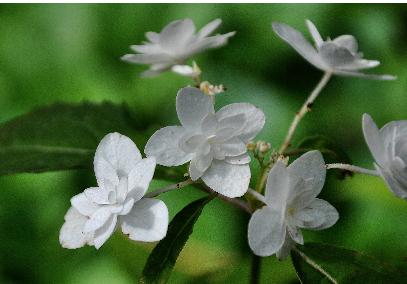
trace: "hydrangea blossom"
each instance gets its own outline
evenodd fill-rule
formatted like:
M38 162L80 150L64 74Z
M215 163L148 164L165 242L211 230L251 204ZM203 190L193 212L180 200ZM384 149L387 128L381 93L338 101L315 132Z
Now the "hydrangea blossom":
M367 114L363 114L363 131L366 142L374 158L376 163L374 163L376 169L383 178L392 192L402 198L407 199L407 120L393 121L387 124L379 130L372 118Z
M176 99L176 110L182 126L167 126L154 133L147 143L145 150L146 155L155 157L158 164L166 166L178 166L191 161L189 168L189 173L192 180L202 179L212 190L231 198L241 196L247 191L251 175L249 166L250 158L247 152L246 144L264 127L265 117L262 111L249 103L236 103L225 106L215 113L211 97L202 93L199 89L187 87L180 90Z
M140 54L127 54L122 57L122 60L132 63L141 64L146 64L150 65L150 69L141 74L144 76L155 76L170 69L182 75L191 76L193 71L192 67L184 65L189 58L208 49L221 47L226 44L229 38L235 34L235 32L230 32L226 34L210 36L219 26L222 21L217 19L209 23L196 33L196 27L191 19L184 19L171 22L159 33L151 32L146 32L146 38L149 40L141 45L132 45L130 49Z
M65 222L60 231L60 242L63 247L73 249L81 247L87 244L100 248L115 230L119 224L123 233L128 234L130 239L139 241L152 242L160 240L166 235L168 224L168 210L165 204L160 200L143 197L146 192L154 173L156 163L153 157L143 159L136 145L127 137L118 133L111 133L104 137L97 148L94 160L94 166L98 187L91 187L71 199L71 207L65 215Z
M307 26L316 46L314 47L305 39L302 33L285 24L273 22L272 27L276 34L290 45L306 60L320 70L333 73L338 75L362 77L374 79L389 80L395 79L395 77L390 75L378 75L361 73L360 70L372 68L377 66L381 63L376 60L369 60L363 59L363 53L358 52L358 44L356 39L351 35L342 35L332 40L328 38L325 42L315 26L311 21L307 20Z
M314 230L319 230L327 228L336 223L339 217L338 213L335 208L326 201L316 198L324 185L326 172L325 164L322 156L319 151L310 151L300 157L287 167L282 161L278 161L273 167L269 173L265 191L265 206L255 211L249 222L248 231L248 238L250 247L256 255L263 256L269 256L275 254L281 259L286 258L295 243L304 244L303 238L300 228L304 228Z

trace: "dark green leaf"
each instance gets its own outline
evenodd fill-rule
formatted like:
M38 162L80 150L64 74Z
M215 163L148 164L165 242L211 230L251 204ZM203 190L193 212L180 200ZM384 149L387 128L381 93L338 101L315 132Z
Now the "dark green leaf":
M94 153L99 142L105 135L111 132L119 132L134 139L137 134L136 129L144 128L142 121L134 119L125 105L116 105L109 103L95 104L91 103L73 104L60 103L33 111L27 114L0 125L0 174L8 174L26 172L38 172L91 167Z
M166 237L158 243L151 253L144 268L140 279L140 283L166 283L170 275L180 253L187 241L193 230L193 228L204 207L209 201L213 199L213 196L209 196L195 201L183 208L173 219L169 225Z
M303 246L299 246L297 250L293 250L291 254L292 260L298 276L303 284L327 283L356 284L361 283L365 284L372 283L378 284L391 283L405 283L407 275L390 265L362 253L355 251L337 247L331 245L314 243L308 243Z
M326 163L340 163L351 164L351 160L344 150L332 140L327 137L320 135L314 135L316 136L311 136L304 139L299 143L297 148L289 152L296 154L301 154L311 150L319 150L323 155ZM352 176L352 172L346 171L341 170L338 177L342 178L348 175Z

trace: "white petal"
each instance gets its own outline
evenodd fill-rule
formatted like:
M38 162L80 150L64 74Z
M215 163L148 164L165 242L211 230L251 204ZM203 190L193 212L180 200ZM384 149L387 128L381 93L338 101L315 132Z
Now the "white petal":
M277 210L283 213L285 210L287 203L288 197L290 193L289 181L289 173L286 167L282 161L277 161L269 172L266 185L265 192L265 198L268 204L273 207L273 209Z
M287 231L289 235L292 239L293 240L297 243L303 245L304 243L303 235L302 234L299 228L298 228L294 226L287 226Z
M282 246L284 242L286 233L286 227L284 223L284 216L279 213L274 211L265 205L264 207L254 212L249 222L248 227L248 237L249 245L252 250L256 255L261 256L269 256L277 252Z
M367 74L359 72L342 70L338 69L335 69L334 72L336 75L353 77L357 77L366 79L379 80L383 80L387 81L389 80L393 80L397 79L397 77L392 75L384 74L385 75L375 74Z
M380 135L379 129L378 128L373 120L370 115L365 113L362 118L362 127L365 140L374 158L378 164L383 166L387 163L388 159L386 156L385 147L384 142Z
M132 198L130 199L124 203L123 207L120 213L118 214L121 215L125 215L129 214L129 213L132 209L135 202L136 201Z
M116 202L121 203L125 200L129 190L129 181L127 177L123 177L122 179L121 177L119 184L116 189L115 191L116 195L112 203ZM131 171L130 174L128 175L131 175ZM132 173L134 171L133 169Z
M147 157L149 158L142 159L129 174L128 187L129 192L127 196L132 198L136 201L140 200L145 194L154 175L155 168L156 162L154 157Z
M109 191L104 188L94 187L89 188L85 189L84 194L88 200L94 203L101 205L105 204L109 204Z
M295 246L295 243L287 233L286 236L283 246L277 251L276 256L279 260L283 260L288 257L292 248Z
M234 103L221 108L216 114L219 122L227 118L237 116L235 115L244 114L245 116L245 121L246 121L244 125L241 129L241 133L238 137L247 144L251 140L260 132L263 127L265 123L265 116L263 112L258 108L251 104L247 103Z
M117 216L115 215L111 215L111 216L107 221L104 226L95 231L94 238L94 245L96 249L99 249L113 233L115 231L117 220Z
M115 185L117 185L121 176L127 176L134 167L141 159L141 154L137 147L131 139L118 133L110 133L104 137L98 146L95 154L94 163L94 167L97 180L99 186L103 188L104 179L108 179Z
M187 65L175 65L171 67L171 69L173 72L178 74L182 76L189 77L195 77L199 75L191 66Z
M162 53L157 53L153 54L127 54L121 57L121 60L131 63L140 64L155 64L168 62L172 62L173 60L168 54Z
M197 35L199 38L203 38L209 35L221 25L222 21L221 19L215 19L206 25L202 28L201 29L197 34Z
M88 199L84 193L80 193L80 194L73 196L70 201L72 206L77 210L79 211L79 213L83 215L88 216L92 215L99 207L98 205L92 202Z
M290 173L290 176L293 175L302 179L305 183L300 187L296 187L297 192L292 192L292 198L296 198L294 197L297 196L307 197L307 199L297 200L297 204L293 206L299 206L298 202L302 202L305 206L310 200L318 195L321 191L325 182L326 173L326 169L324 160L322 154L318 151L314 150L306 153L301 156L289 165L288 169ZM311 190L312 194L303 194L303 192L306 192Z
M191 154L186 153L180 149L179 144L180 139L185 133L185 128L178 126L169 126L160 129L153 134L148 141L146 145L144 151L147 157L151 156L155 157L157 164L165 166L176 166L184 164L192 158Z
M146 32L146 34L145 35L148 40L153 43L158 43L159 41L159 39L160 35L158 33L154 32Z
M111 210L109 206L102 206L92 214L89 219L86 223L84 229L85 232L91 232L96 230L100 228L105 225L105 224L111 216L112 215Z
M322 60L316 50L304 37L300 32L287 25L280 23L273 23L272 26L274 32L290 45L305 59L310 63L316 67L322 70L326 70L327 68L326 64Z
M225 158L225 162L232 164L237 164L239 165L246 164L250 163L251 159L249 155L246 153L243 154L239 156L231 157L227 157Z
M232 198L239 197L243 195L248 189L249 184L251 175L249 165L234 165L221 161L217 160L213 160L212 164L202 177L201 177L205 184L215 191L225 196Z
M315 25L309 20L307 18L306 23L306 24L311 35L314 40L315 43L317 47L321 46L321 45L323 42L323 40Z
M124 234L129 234L129 238L136 241L151 242L159 241L165 237L168 226L168 209L164 202L160 200L147 198L143 198L134 205L133 208L129 214L121 218L121 226Z
M176 108L179 120L184 127L191 130L195 130L200 128L203 119L210 113L214 113L214 109L212 100L209 96L202 93L199 89L191 87L187 87L181 89L178 93L176 99Z
M345 48L349 50L351 53L356 54L358 50L358 45L357 41L354 36L350 35L341 35L333 40L333 42L340 46Z
M357 70L373 68L379 65L380 63L379 61L373 60L359 59L357 59L355 60L349 64L341 66L339 69L341 70L348 71L357 71Z
M84 233L83 231L84 225L88 218L80 213L72 207L68 209L68 210L64 218L65 222L62 227L60 231L59 237L59 241L62 247L70 249L74 249L82 247L86 244L92 245L92 238L93 234L89 233Z
M202 133L203 133L208 136L212 135L215 133L218 126L218 121L216 115L212 113L210 113L203 119L201 127Z
M326 201L321 199L315 198L313 202L306 208L302 210L304 212L299 212L296 217L303 221L303 228L315 230L320 230L328 228L334 225L339 219L339 215L337 211L331 204ZM307 216L307 218L301 218L301 216Z
M392 176L392 174L387 171L386 171L379 166L375 164L376 169L380 174L386 183L386 184L390 191L394 193L397 196L404 199L407 199L407 188L404 186Z
M163 48L176 54L177 54L181 51L183 46L190 41L195 32L195 26L191 19L185 19L181 20L174 21L170 23L161 31L160 36L159 43Z
M346 66L354 62L355 58L355 57L347 48L339 46L333 42L324 42L321 46L319 52L320 55L324 62L333 68L341 68L342 66Z
M185 52L184 57L189 57L198 53L200 53L206 50L214 48L218 48L223 46L227 43L229 38L235 35L235 32L228 32L230 33L219 35L217 35L200 39L189 45L187 50Z
M224 155L229 157L238 156L242 155L247 152L247 148L245 143L244 143L238 138L232 138L220 145L221 147L221 151L223 151Z

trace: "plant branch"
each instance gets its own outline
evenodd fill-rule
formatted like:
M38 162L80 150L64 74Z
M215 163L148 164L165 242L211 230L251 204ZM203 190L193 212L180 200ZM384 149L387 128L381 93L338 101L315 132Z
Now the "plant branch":
M176 190L180 189L184 187L194 183L195 182L190 179L174 184L168 186L151 192L146 194L145 197L150 198L156 197L157 196L163 193L165 193L169 191Z
M326 164L326 168L329 169L338 169L347 170L352 172L365 174L375 176L380 176L380 174L375 170L373 170L367 169L352 165L339 163L335 163L331 164Z
M250 188L249 188L247 192L249 194L259 201L265 204L266 204L266 201L264 196L255 190L254 190Z
M253 254L252 261L251 270L251 274L250 283L252 284L256 284L260 283L261 262L262 258L258 256L254 254Z
M332 73L330 72L325 72L323 76L308 98L302 106L301 108L296 114L289 128L288 132L284 141L282 145L279 150L280 154L285 152L286 149L290 146L292 138L295 132L298 125L304 116L310 111L315 100L318 96L324 87L325 87L332 75Z

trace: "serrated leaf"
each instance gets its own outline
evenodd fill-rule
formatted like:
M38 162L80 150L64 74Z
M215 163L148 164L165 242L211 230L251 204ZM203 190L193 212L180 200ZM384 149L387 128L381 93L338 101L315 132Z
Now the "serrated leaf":
M373 283L377 284L392 283L405 283L406 279L406 275L394 267L370 256L363 253L334 246L325 244L309 243L299 247L291 252L292 261L296 270L298 276L303 284L329 283L352 284L356 284L361 283L366 284Z
M139 283L166 283L168 280L179 255L186 243L193 230L195 224L201 214L204 207L207 203L213 199L213 196L209 196L195 201L191 203L178 212L169 225L166 237L158 243L151 253L144 268Z
M0 174L7 174L27 172L39 172L81 168L90 168L97 145L106 134L117 131L134 138L137 129L144 127L142 121L134 119L126 106L109 103L96 104L92 103L73 104L60 103L38 109L0 125Z

